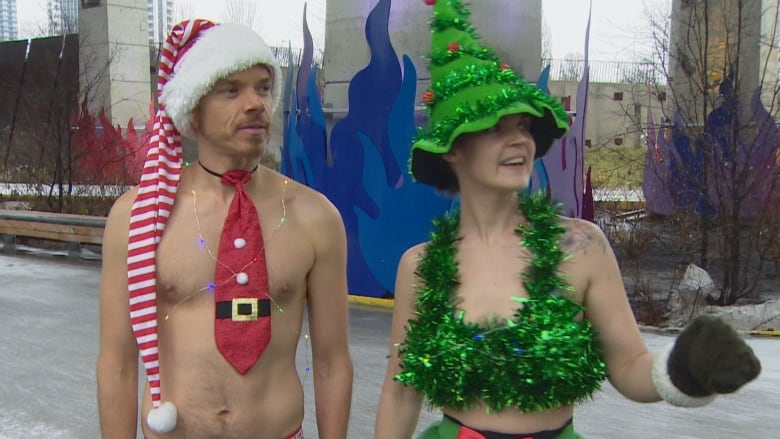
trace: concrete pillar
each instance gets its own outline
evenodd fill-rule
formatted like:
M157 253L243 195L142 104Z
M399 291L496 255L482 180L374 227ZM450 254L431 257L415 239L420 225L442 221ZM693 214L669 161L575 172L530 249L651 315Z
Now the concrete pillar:
M762 88L762 102L773 114L777 114L778 109L780 109L780 103L775 93L775 89L778 82L778 69L776 68L780 63L780 51L777 46L780 46L780 28L778 4L778 0L762 0L759 12L761 18L760 33L758 44L759 46L759 61L758 78L759 83L765 84Z
M676 106L683 109L683 114L700 122L712 108L712 100L705 111L703 105L704 99L703 90L707 89L711 97L717 95L719 83L726 75L730 63L738 69L737 89L741 103L748 103L754 92L761 86L763 103L769 108L778 104L772 100L778 77L778 40L777 36L778 12L776 0L709 0L703 1L673 0L670 45L671 88Z
M535 81L541 71L541 0L491 0L471 3L472 21L483 44L495 50L499 57L530 81ZM323 65L324 93L323 100L326 105L338 109L345 109L347 105L347 88L352 77L369 63L369 50L365 36L366 18L379 0L328 0L326 15L326 40ZM429 22L433 10L421 0L394 0L391 7L389 26L391 41L398 56L407 55L413 60L418 76L418 95L423 93L428 84L427 62L425 58L429 53L431 40Z
M150 54L148 36L147 0L101 0L89 2L89 7L83 3L79 15L79 29L80 87L81 97L88 96L91 113L96 114L103 108L112 124L126 126L131 117L137 124L142 124L148 118L151 95L150 81Z

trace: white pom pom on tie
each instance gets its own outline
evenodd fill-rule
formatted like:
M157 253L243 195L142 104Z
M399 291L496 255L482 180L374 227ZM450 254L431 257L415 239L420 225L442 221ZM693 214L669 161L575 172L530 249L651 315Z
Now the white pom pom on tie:
M176 426L177 420L177 411L176 407L172 402L166 401L156 408L150 410L147 416L147 424L151 430L158 434L164 434L173 431Z

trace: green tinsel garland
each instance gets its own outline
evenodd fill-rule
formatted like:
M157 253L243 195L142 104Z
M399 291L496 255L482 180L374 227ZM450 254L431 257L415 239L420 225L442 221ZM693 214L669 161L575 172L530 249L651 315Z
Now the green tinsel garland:
M470 23L468 19L470 18L471 12L461 0L448 0L453 9L455 16L453 17L436 12L431 22L431 29L435 31L439 31L454 27L467 33L476 39L477 38L477 34L474 28Z
M480 60L497 62L499 61L496 55L491 49L474 45L470 46L461 46L455 51L447 49L433 49L429 58L430 65L439 66L444 65L457 59L470 56Z
M431 29L434 31L440 31L453 28L465 32L476 39L477 35L474 26L462 18L458 17L452 18L447 17L447 18L436 16L431 22Z
M558 269L565 256L559 245L564 229L559 223L558 210L546 200L545 194L519 196L519 207L532 226L518 225L517 232L523 245L531 251L533 259L521 277L529 297L512 297L514 301L522 305L505 324L496 323L488 327L465 321L454 300L459 282L456 256L459 224L459 213L435 220L435 230L417 269L423 283L418 291L416 317L408 322L406 341L399 346L403 372L395 376L397 380L416 389L425 395L433 406L467 410L483 400L490 411L499 411L513 406L524 412L535 412L574 404L592 396L606 377L606 367L597 348L595 332L589 322L574 320L585 308L565 297L572 288L559 276Z
M451 71L441 77L430 89L434 95L434 99L427 104L430 106L437 102L446 100L465 89L486 84L493 82L506 81L512 81L516 78L515 73L508 69L502 69L499 63L495 62L490 64L476 65L468 65L458 71Z
M489 114L493 114L517 102L525 102L541 110L547 109L554 113L558 120L567 120L566 112L552 97L542 92L539 88L524 81L509 69L501 70L500 64L495 64L467 67L464 72L454 72L447 74L447 80L433 86L435 90L432 102L441 99L436 95L451 96L461 89L461 83L471 86L491 82L491 78L501 79L507 87L498 95L492 95L471 104L465 103L458 106L455 111L455 115L442 119L432 124L428 130L419 127L413 143L426 139L435 144L449 144L449 138L456 128L464 124L478 120ZM433 105L429 103L427 107L430 114Z

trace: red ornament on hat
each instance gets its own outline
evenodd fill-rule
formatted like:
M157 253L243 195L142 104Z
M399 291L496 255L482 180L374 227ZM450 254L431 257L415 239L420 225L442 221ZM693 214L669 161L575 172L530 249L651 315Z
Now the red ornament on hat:
M457 52L460 48L460 44L457 42L453 42L448 44L447 49L452 52Z
M426 91L422 96L422 100L425 104L429 105L432 104L435 99L435 94L431 91Z

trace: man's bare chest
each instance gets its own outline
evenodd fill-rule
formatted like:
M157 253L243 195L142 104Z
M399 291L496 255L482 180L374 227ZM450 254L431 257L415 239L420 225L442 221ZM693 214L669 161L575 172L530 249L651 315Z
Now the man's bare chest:
M265 233L262 240L244 257L228 262L221 258L219 250L221 240L232 238L220 236L219 227L197 227L184 222L172 221L166 229L157 252L157 272L158 296L161 302L173 305L213 293L219 282L236 281L241 273L255 274L265 271L268 290L273 299L283 303L305 293L305 280L313 262L313 251L301 237L293 221L269 233ZM234 274L228 280L216 278L217 268L222 266L222 270ZM259 262L262 255L265 261L264 267Z

